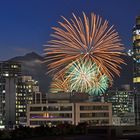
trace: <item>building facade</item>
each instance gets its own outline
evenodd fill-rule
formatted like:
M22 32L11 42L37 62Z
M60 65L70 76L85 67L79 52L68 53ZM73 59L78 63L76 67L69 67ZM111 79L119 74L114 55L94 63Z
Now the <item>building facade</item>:
M107 92L105 97L105 101L108 102L112 103L112 109L113 121L112 119L113 123L111 124L116 125L135 125L135 121L134 104L134 95L133 91L127 90L111 90Z
M14 62L4 61L5 62L0 62L0 126L5 126L9 127L15 124L16 119L15 115L16 117L16 86L18 82L18 80L21 75L21 65L18 63Z
M137 86L135 87L140 88L139 83L140 85L140 17L139 15L136 19L136 23L133 29L133 57L134 61L133 74L133 80L134 86Z
M36 92L39 92L39 87L37 81L33 80L31 76L22 76L21 71L21 64L16 62L8 61L2 61L4 62L0 62L0 126L1 128L8 127L13 127L16 125L26 125L26 120L27 104L29 104L33 102L33 98L34 98L33 94Z
M33 102L34 94L37 92L39 92L39 89L38 82L35 80L31 78L33 77L29 76L22 76L18 81L17 85L16 86L16 125L26 125L26 116L27 108L27 104L31 104Z
M74 99L74 95L72 95L69 93L65 93L65 96L62 95L64 94L53 94L47 95L50 97L47 97L46 103L41 103L28 104L27 111L27 125L31 127L37 127L35 126L45 125L54 126L61 123L68 123L72 124L77 125L82 122L85 122L89 124L90 125L111 125L112 123L112 105L111 103L91 102L87 101L83 101L83 96L79 97ZM73 96L72 98L70 97ZM64 98L59 98L62 97ZM81 101L82 99L82 103Z
M135 94L134 92L135 96L135 121L136 125L140 125L140 16L136 17L136 23L133 29L133 87Z

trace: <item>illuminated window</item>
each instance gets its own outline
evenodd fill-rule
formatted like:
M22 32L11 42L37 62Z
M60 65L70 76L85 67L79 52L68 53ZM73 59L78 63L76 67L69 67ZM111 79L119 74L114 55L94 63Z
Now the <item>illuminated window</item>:
M138 29L134 31L133 30L133 34L140 35L140 30Z
M7 91L3 90L2 93L5 93Z
M136 35L135 37L136 41L138 39L140 39L140 35Z
M140 42L135 42L135 46L140 47Z
M5 103L5 100L3 100L2 103Z
M10 75L7 73L4 75L7 77Z
M15 65L11 65L11 68L17 68L19 66Z
M138 63L140 63L140 59L139 59L135 61ZM139 56L138 58L140 58Z
M140 77L137 77L133 78L133 83L139 83L140 81Z
M19 109L19 112L23 112L23 110L21 109Z

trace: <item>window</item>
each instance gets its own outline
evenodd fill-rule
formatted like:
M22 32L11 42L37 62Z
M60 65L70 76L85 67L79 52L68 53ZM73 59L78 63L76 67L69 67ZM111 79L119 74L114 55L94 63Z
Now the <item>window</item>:
M107 106L80 106L80 110L108 110L110 108Z
M82 118L86 118L99 117L109 117L109 113L80 113L80 117Z
M61 106L60 109L62 111L71 111L72 110L72 106Z
M30 107L30 111L41 111L42 110L41 107Z

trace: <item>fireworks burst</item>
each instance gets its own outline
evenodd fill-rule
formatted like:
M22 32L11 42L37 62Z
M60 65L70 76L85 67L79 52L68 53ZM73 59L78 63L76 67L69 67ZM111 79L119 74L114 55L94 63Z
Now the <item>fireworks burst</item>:
M99 95L104 94L107 89L108 89L109 85L109 80L107 76L105 75L100 76L97 80L98 81L95 81L92 87L92 88L89 89L88 93L91 95L95 94L93 95Z
M67 80L63 77L62 76L58 78L54 78L52 81L50 88L50 92L52 93L65 92L71 92L70 86L68 80Z
M93 63L90 61L80 59L80 61L77 61L73 62L67 66L67 70L63 76L65 77L58 78L54 79L51 85L51 92L56 92L60 91L69 92L74 90L80 92L88 93L91 95L97 95L101 94L105 92L109 85L108 79L107 76L103 75L100 71L98 67L97 67L95 63Z
M117 32L116 31L113 27L114 26L109 27L108 25L108 21L103 21L101 17L95 15L95 14L91 13L91 18L88 18L83 12L83 21L80 17L76 17L73 13L73 19L70 20L70 21L63 17L64 22L59 22L60 26L61 27L53 27L54 33L51 35L53 38L49 43L45 49L45 60L48 64L49 70L49 72L57 73L58 75L62 75L66 71L68 67L67 66L73 62L78 60L83 59L89 60L96 64L96 66L100 68L101 73L105 74L112 81L114 74L120 75L120 67L119 65L125 62L119 57L124 53L120 52L125 48L123 48L121 42L120 44L120 39Z
M76 61L70 64L67 69L69 70L66 73L68 79L71 79L69 80L71 87L71 89L80 91L81 92L86 92L92 87L93 83L97 77L98 73L99 75L99 70L96 66L96 64L91 62L92 61L80 60L81 61Z
M67 67L69 67L67 72L66 73L66 74L68 78L66 79L69 79L69 83L70 87L72 90L76 90L80 92L85 92L90 94L94 94L95 95L104 93L109 86L109 84L107 76L104 75L106 74L102 74L100 70L96 65L97 64L90 62L92 61L81 60L80 61L76 61L72 63Z

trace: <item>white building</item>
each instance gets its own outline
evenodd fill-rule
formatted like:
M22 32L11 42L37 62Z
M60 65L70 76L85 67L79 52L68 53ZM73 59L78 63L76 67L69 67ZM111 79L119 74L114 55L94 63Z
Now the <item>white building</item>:
M71 96L68 95L72 93L65 93L65 97L67 97L67 99L63 97L63 101L61 97L60 99L55 98L55 95L58 97L62 96L62 94L60 95L56 94L49 95L49 99L45 102L47 103L40 103L28 104L27 109L27 126L34 127L42 125L56 125L60 123L64 123L66 122L71 124L78 125L78 123L85 122L86 122L90 125L112 125L112 104L110 103L94 102L84 101L82 100L81 102L82 96L77 98L79 98L80 99L75 99L73 93L72 96L73 101L72 99L71 101ZM77 94L79 93L74 93Z

